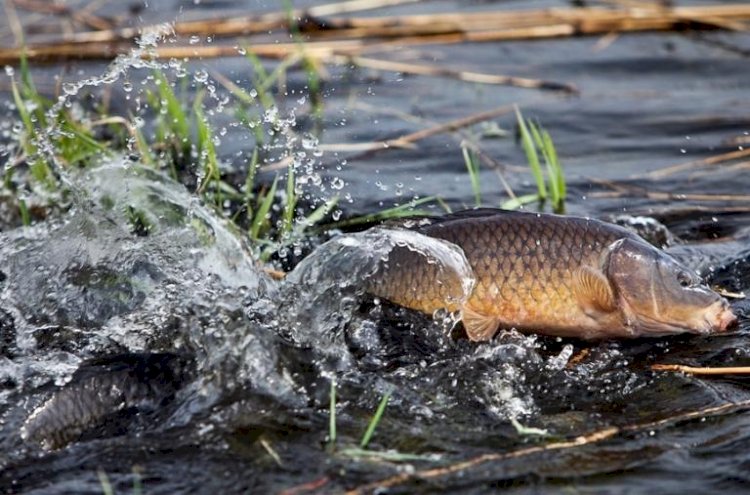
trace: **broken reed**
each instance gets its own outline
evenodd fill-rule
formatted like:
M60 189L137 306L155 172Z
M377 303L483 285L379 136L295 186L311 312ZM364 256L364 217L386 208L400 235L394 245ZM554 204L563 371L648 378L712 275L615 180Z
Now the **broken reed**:
M750 3L730 5L710 5L685 7L641 6L629 8L582 7L515 11L490 11L474 13L455 13L374 17L323 17L303 11L281 12L266 15L180 22L174 24L175 33L184 37L206 35L221 37L245 37L250 51L261 57L285 58L300 49L297 41L278 43L267 38L270 31L273 36L292 34L295 30L304 36L306 53L313 59L322 60L337 55L360 56L373 50L382 51L396 42L400 45L502 41L641 31L668 31L690 29L746 30L750 15ZM110 58L129 51L140 32L147 31L156 26L141 26L137 28L105 29L70 34L52 43L27 47L28 57L33 60L59 60L65 58ZM209 46L169 46L156 49L153 55L160 58L200 58L236 56L235 46L213 44ZM0 64L16 63L22 56L19 48L0 49Z

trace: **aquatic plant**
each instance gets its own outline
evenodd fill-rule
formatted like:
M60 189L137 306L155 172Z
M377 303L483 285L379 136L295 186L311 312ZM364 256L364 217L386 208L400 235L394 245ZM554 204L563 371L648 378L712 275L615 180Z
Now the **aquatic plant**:
M372 415L357 447L346 447L337 451L336 446L337 438L336 405L336 379L331 380L329 399L329 427L327 447L330 453L337 452L345 457L360 458L370 458L393 462L425 461L434 462L439 460L439 456L431 455L423 455L404 453L392 450L384 451L371 450L367 448L384 414L392 393L389 389L381 398L375 411Z
M53 102L37 92L25 58L21 66L20 80L11 77L11 89L21 127L16 135L18 154L14 161L18 165L5 167L4 188L13 193L21 223L29 226L33 221L24 190L41 186L47 194L34 198L44 207L67 208L59 201L69 185L64 176L72 166L86 168L115 152L139 156L142 163L164 171L193 190L220 215L231 221L252 243L261 259L266 261L281 249L302 239L309 227L325 220L338 202L338 197L324 198L319 205L301 203L292 151L287 143L273 143L284 134L278 130L290 125L281 121L279 105L270 89L275 82L286 77L285 71L300 60L298 56L285 61L269 74L255 56L247 56L254 68L255 87L246 91L227 81L222 81L235 98L236 111L248 129L254 129L255 146L245 164L243 176L228 177L223 171L217 150L218 137L209 116L215 110L205 105L205 91L199 90L192 103L188 103L185 80L179 73L173 81L165 73L166 66L151 69L144 82L143 96L147 104L138 115L110 115L103 104L96 108L77 108L75 118L69 108L77 90L73 89ZM280 175L263 184L257 180L261 159L268 160L268 149L281 149L290 155L279 158L287 162L284 189L277 188ZM147 235L137 211L127 213L133 221L133 231ZM111 126L106 132L97 132L92 122ZM129 96L133 85L126 81L122 86ZM17 175L21 168L29 169L29 178ZM144 124L151 116L153 125Z
M564 174L554 144L549 133L537 123L530 119L525 120L517 106L515 110L521 143L526 156L528 165L536 183L537 189L536 199L543 204L549 197L553 210L557 213L563 213L565 208L566 188ZM546 176L541 167L540 153L546 166ZM515 205L511 203L506 203L505 208Z
M564 172L550 134L537 122L523 117L519 109L514 107L519 133L519 138L527 160L527 165L534 179L536 186L536 193L521 195L515 194L499 169L499 165L485 155L481 157L496 168L500 181L511 198L501 203L500 208L513 210L534 202L538 202L541 210L548 199L554 212L559 213L565 212L566 186ZM481 167L479 153L478 138L471 137L461 142L461 151L466 167L474 199L474 207L490 206L482 202L480 171ZM450 208L444 204L444 209L450 213ZM544 161L545 169L541 168ZM498 132L493 130L494 135Z
M360 443L360 448L364 449L368 446L381 419L391 395L391 391L387 391L383 396L378 406L369 423Z

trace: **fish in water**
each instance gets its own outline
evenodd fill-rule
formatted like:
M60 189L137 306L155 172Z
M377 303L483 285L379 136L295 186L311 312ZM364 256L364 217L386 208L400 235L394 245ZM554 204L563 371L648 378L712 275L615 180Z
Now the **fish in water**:
M370 294L409 308L431 314L438 310L457 311L469 338L475 341L489 340L501 328L559 336L592 339L667 335L681 333L709 334L725 331L737 321L727 301L703 283L697 275L629 230L594 219L481 208L439 217L416 220L403 226L428 236L444 240L461 247L473 271L475 283L468 297L462 297L458 283L422 254L403 246L396 246L367 283Z
M193 361L188 357L171 353L128 353L92 359L82 364L66 385L29 416L21 430L21 436L25 440L37 443L47 449L57 449L79 438L87 432L110 423L114 430L120 432L125 430L129 420L140 413L157 409L172 399L180 388L189 380L193 372ZM120 412L123 417L116 417Z

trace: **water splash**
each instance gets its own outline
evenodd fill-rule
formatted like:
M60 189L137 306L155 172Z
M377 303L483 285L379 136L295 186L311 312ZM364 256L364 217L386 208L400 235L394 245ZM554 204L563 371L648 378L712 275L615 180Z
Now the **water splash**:
M310 342L318 342L322 339L329 340L339 333L351 319L360 297L364 294L369 279L388 261L389 255L395 248L405 248L424 258L427 263L435 265L448 278L460 281L458 303L468 300L475 282L473 272L461 249L451 243L407 230L382 228L375 228L364 232L339 236L322 245L300 263L287 278L283 289L288 306L285 311L285 324L289 327L292 339Z

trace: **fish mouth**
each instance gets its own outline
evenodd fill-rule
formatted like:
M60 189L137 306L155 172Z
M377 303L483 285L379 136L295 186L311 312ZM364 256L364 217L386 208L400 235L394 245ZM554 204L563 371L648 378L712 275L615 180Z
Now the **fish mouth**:
M732 311L727 301L722 299L710 306L705 318L705 323L709 330L707 333L721 333L726 332L736 326L739 321Z
M632 337L639 337L643 336L654 337L673 335L684 333L707 335L724 333L736 327L738 320L726 299L720 298L702 309L696 308L694 313L695 317L685 319L681 321L667 321L645 314L636 312L625 298L621 298L620 303L629 325Z
M656 318L644 315L637 315L636 335L659 336L663 336L684 333L688 333L700 335L709 335L713 334L724 333L736 326L737 322L737 318L731 310L728 303L724 300L720 300L709 306L704 312L703 317L694 324L688 319L683 323L679 323L663 321Z
M632 337L657 337L673 335L684 333L691 333L700 334L709 333L711 327L707 325L703 325L699 328L688 326L687 323L681 324L660 320L660 319L636 312L625 298L621 298L620 303L630 327Z

